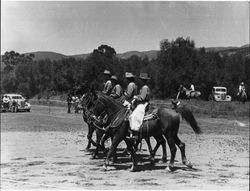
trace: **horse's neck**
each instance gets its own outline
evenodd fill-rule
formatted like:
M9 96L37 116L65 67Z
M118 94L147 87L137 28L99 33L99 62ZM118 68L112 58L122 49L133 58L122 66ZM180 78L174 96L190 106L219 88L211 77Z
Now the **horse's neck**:
M105 107L105 111L109 116L114 114L120 111L123 107L119 105L117 104L119 103L114 103L113 99L112 101L107 99L105 99L105 104L104 102Z

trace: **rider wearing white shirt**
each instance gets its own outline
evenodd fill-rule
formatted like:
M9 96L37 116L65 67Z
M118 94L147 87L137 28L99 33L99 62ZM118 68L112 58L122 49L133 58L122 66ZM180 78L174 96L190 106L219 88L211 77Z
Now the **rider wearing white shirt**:
M244 93L245 89L244 82L240 82L242 83L239 85L239 90L238 95L240 95L243 91Z
M136 96L134 96L134 99L138 101L138 104L129 118L130 127L132 131L131 135L130 133L130 138L134 139L136 142L139 138L139 130L143 122L143 120L145 113L146 108L149 103L150 97L150 90L147 84L147 81L150 79L147 73L141 73L140 76L141 81L142 79L143 84L142 88L140 90L140 94Z
M190 89L191 91L195 91L194 85L191 83L190 85Z

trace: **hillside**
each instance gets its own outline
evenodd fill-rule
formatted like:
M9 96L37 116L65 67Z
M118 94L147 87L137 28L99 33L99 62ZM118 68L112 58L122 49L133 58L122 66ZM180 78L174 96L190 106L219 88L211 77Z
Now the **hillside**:
M149 60L156 59L157 57L157 55L159 51L155 50L150 50L152 51L141 51L143 52L135 51L129 51L121 54L117 54L117 56L121 59L127 59L134 55L135 55L141 58L145 58L147 56Z
M42 60L47 58L51 60L59 60L65 58L67 58L67 56L59 53L46 51L37 51L39 52L35 52L25 53L25 55L34 54L35 58L34 56L34 60Z
M34 60L46 59L47 58L51 60L59 60L65 58L73 57L77 59L86 59L90 54L90 53L74 55L64 55L59 53L46 51L37 51L39 52L35 52L25 53L25 55L32 54L36 55L35 56ZM239 47L209 47L205 48L206 52L219 52L222 56L226 55L230 55L238 53L243 55L248 56L250 55L249 51L250 49L250 45L249 44ZM127 59L134 55L135 55L141 58L145 58L147 56L149 60L156 59L158 54L159 50L152 50L148 51L130 51L123 53L117 53L117 57L121 59Z

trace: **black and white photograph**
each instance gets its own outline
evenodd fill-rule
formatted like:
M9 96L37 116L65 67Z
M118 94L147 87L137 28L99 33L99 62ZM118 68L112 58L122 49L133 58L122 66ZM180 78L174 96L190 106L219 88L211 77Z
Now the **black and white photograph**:
M0 117L1 131L0 190L168 190L249 190L249 170L250 62L250 45L249 41L250 5L249 1L45 1L1 0L1 72Z

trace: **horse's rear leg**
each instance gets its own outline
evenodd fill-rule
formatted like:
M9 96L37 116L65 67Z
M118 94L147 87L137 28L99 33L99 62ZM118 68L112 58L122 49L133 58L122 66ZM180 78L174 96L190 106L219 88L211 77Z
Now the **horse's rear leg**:
M161 135L154 138L157 140L157 144L153 151L153 153L154 157L159 147L158 145L161 145L162 147L162 151L163 153L162 158L162 162L166 162L167 160L166 144L166 142L163 136L164 135Z
M176 134L175 141L181 152L182 162L183 164L191 168L192 168L192 166L191 162L187 160L185 153L185 143L180 140Z
M170 171L173 171L174 169L174 162L176 154L177 149L175 145L175 141L174 138L171 133L168 132L164 134L167 140L168 144L170 148L171 155L170 162L168 167Z
M165 162L167 161L166 146L166 142L163 136L161 135L159 136L154 136L154 137L157 142L156 146L155 147L153 151L152 149L151 156L153 158L154 158L157 151L160 145L162 145L162 153L163 151L162 161Z
M150 155L149 160L152 162L150 163L154 163L155 160L154 155L155 157L150 141L150 137L145 137L147 138L144 138L148 146L149 151ZM158 145L158 142L157 143Z

